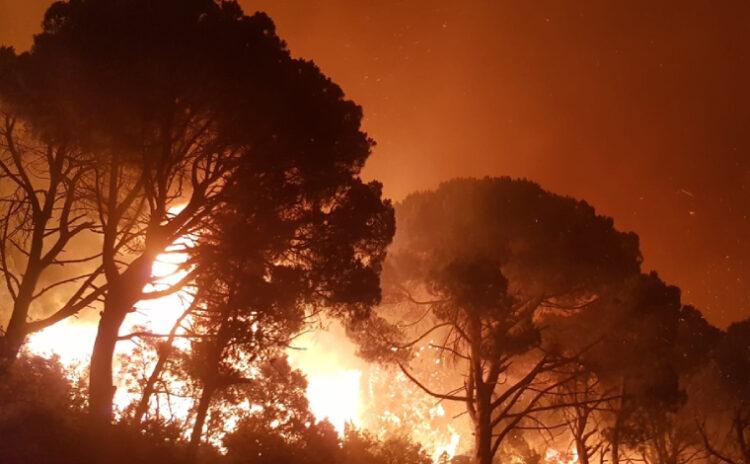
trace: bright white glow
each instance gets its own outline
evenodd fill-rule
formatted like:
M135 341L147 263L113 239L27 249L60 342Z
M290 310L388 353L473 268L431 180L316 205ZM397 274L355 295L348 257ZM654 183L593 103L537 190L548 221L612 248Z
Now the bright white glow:
M157 299L140 301L135 307L136 311L128 315L120 334L126 334L134 330L138 327L144 327L147 331L157 334L168 334L177 320L192 302L192 296L187 288ZM188 270L179 268L188 258L187 253L180 251L192 244L188 238L182 238L160 255L152 265L152 277L156 280L144 288L144 293L166 289L177 283L187 275ZM139 399L139 394L127 390L121 379L116 380L119 385L114 397L114 402L116 406L122 409L135 400ZM186 398L175 397L170 399L171 404L169 409L174 416L183 419L188 416L192 408L192 401ZM117 354L127 354L132 348L132 341L123 341L118 344ZM177 339L175 345L185 349L189 343L184 339ZM159 401L154 396L153 401Z
M452 427L448 427L451 432L449 441L446 443L436 443L434 447L432 456L433 462L438 462L438 461L443 453L446 453L449 459L452 459L456 454L460 441L460 435L454 431L453 431Z
M68 318L29 337L27 347L30 352L47 357L57 355L65 366L82 369L88 366L97 330L97 323L80 321L74 318ZM121 329L120 335L129 333L139 328L143 328L147 331L160 334L168 333L177 319L191 302L191 296L182 291L156 299L140 301L136 306L136 311L128 315ZM144 288L145 292L164 289L181 280L186 274L188 270L178 270L181 264L187 260L187 254L178 250L191 243L186 239L182 239L157 258L152 268L152 275L156 280ZM138 396L124 388L121 379L114 379L119 386L115 394L114 401L116 406L122 409ZM118 372L117 355L126 354L132 349L132 341L120 341L117 347L115 359L115 372ZM186 415L190 406L186 400L180 409L185 409L180 414Z
M65 366L87 365L96 335L96 326L92 323L83 323L73 318L69 318L32 335L28 338L26 348L31 352L48 358L57 355Z
M291 365L306 374L308 385L306 394L312 412L318 420L328 419L341 436L347 423L351 423L356 426L361 426L362 401L361 394L362 362L354 355L356 348L345 336L343 328L334 323L330 328L309 333L295 340L294 345L297 349L290 349L288 353Z
M318 420L327 419L339 433L343 434L345 426L349 422L356 424L359 422L360 388L361 370L339 370L326 373L318 373L308 378L307 398L310 404L310 409Z
M578 459L577 451L574 447L570 450L562 452L559 450L551 448L548 448L545 453L545 459L544 459L547 464L578 464Z
M124 333L135 326L144 326L154 333L165 334L169 332L177 320L192 301L192 297L187 288L175 293L154 300L143 300L136 304L136 312L130 314L126 320ZM152 266L152 275L155 279L153 284L147 285L144 289L144 293L166 289L177 283L187 275L188 270L179 268L187 259L187 254L179 250L192 244L188 239L180 239L175 245L159 256Z

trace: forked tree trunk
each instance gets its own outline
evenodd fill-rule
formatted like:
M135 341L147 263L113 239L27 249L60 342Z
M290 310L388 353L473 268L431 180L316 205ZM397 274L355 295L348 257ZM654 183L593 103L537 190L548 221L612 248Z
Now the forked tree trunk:
M110 282L99 324L91 359L89 385L89 411L94 427L111 425L113 417L113 399L116 388L113 384L113 358L121 326L129 312L133 310L134 306L141 298L143 288L149 282L151 274L151 267L159 252L154 251L162 249L154 246L150 251L145 253L131 263L125 271Z
M589 422L590 410L582 407L577 407L576 410L575 423L572 429L579 464L589 464L590 460L594 451L592 451L588 444L588 440L592 434L592 432L587 432L587 427Z
M194 462L202 439L203 431L209 408L212 398L219 388L225 388L227 384L219 382L219 363L222 357L222 350L227 340L227 332L229 328L227 321L228 315L223 311L221 321L216 338L207 353L206 364L207 371L203 374L203 387L196 411L196 417L192 431L188 451L188 462Z
M578 457L578 464L589 464L589 451L588 447L583 439L579 437L576 437L575 440L576 449Z
M192 310L192 306L184 311L180 317L176 320L171 329L167 340L160 346L157 361L147 381L141 398L134 414L134 420L136 424L140 423L148 410L150 399L154 392L156 383L159 379L169 357L172 351L177 332L183 320L189 315Z
M134 414L134 420L135 424L139 424L142 420L149 408L150 398L154 393L156 383L160 377L167 360L171 352L171 342L164 342L170 344L160 349L159 355L156 363L149 377L145 386L140 400Z
M484 374L480 361L481 355L481 346L477 340L481 340L481 323L476 319L471 319L468 329L471 337L474 342L471 347L471 358L472 368L470 373L473 377L474 391L474 406L475 460L477 464L491 464L493 460L492 413L492 392L495 384L491 385L485 381Z

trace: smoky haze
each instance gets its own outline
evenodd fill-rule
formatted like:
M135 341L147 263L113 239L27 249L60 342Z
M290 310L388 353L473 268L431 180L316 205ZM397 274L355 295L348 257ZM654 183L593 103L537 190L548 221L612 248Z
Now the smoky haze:
M531 178L550 190L587 199L601 212L614 217L618 228L639 233L647 269L657 269L666 280L682 287L685 301L701 308L711 322L723 326L750 314L746 279L750 263L750 139L746 126L750 118L750 68L745 28L750 18L750 4L743 2L554 2L359 2L331 1L241 1L245 11L264 10L273 18L294 55L311 58L365 110L365 129L379 142L365 175L383 181L386 194L399 201L412 191L426 189L455 176L506 175ZM20 49L27 48L49 1L0 0L0 43L11 43Z

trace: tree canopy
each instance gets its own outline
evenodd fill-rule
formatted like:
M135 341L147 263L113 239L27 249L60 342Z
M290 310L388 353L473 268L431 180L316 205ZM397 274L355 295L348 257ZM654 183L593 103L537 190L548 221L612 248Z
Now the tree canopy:
M92 171L86 177L77 199L90 213L94 229L101 237L101 263L107 288L102 307L102 316L91 362L91 412L105 422L111 420L112 382L112 357L120 326L138 301L180 290L196 274L191 272L173 288L147 294L141 290L151 281L151 267L157 256L178 240L210 229L212 217L234 197L252 214L261 212L243 233L272 233L278 255L286 252L290 261L305 259L315 253L347 258L343 261L329 260L326 268L317 268L336 281L338 302L361 312L378 297L379 250L389 239L393 223L377 183L363 184L358 175L374 144L360 128L361 108L344 97L342 90L310 62L292 57L266 14L245 15L235 1L68 0L51 5L30 52L17 55L4 51L1 94L12 112L28 124L42 141L70 144L93 159ZM341 266L358 266L356 273L347 273Z
M367 352L379 353L387 359L426 343L446 358L452 358L465 373L464 385L447 393L437 392L420 382L402 365L403 372L429 393L439 398L464 402L475 427L477 462L490 463L507 434L549 407L540 405L541 398L552 389L551 385L539 386L549 373L569 361L561 351L557 353L543 348L539 318L555 311L574 311L596 300L622 280L639 273L641 258L636 235L616 231L612 219L597 215L587 203L552 194L531 182L506 178L457 179L441 185L436 191L412 194L395 208L398 227L383 275L387 302L407 305L396 311L414 323L396 322L396 331L369 329L382 326L393 313L387 304L379 317L364 324L360 338ZM519 381L501 386L500 377L512 376ZM399 340L378 339L384 333ZM384 347L379 351L371 347L379 343Z
M546 192L534 182L507 178L485 178L481 179L457 179L443 184L435 191L412 194L399 204L397 210L398 231L391 248L391 267L408 278L415 273L427 274L445 266L458 257L465 259L479 257L497 262L508 280L511 294L521 298L559 298L564 295L576 296L587 289L640 271L641 259L637 235L617 231L611 218L599 215L586 202Z

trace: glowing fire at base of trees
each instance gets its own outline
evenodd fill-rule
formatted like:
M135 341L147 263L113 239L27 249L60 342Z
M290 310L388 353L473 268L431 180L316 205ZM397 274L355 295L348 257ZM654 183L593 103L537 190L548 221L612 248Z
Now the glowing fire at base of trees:
M333 326L328 331L304 337L294 345L302 350L290 350L292 365L305 373L308 382L307 395L311 411L318 420L328 420L342 436L348 423L359 428L366 422L376 422L364 416L368 413L361 394L364 388L362 367L365 363L356 360L352 343L344 338L339 326ZM68 320L31 336L26 347L30 352L47 357L57 356L73 376L85 375L85 368L90 356L90 348L96 333L96 326L93 322ZM181 308L172 308L161 305L157 299L141 312L132 314L125 329L130 331L134 327L144 327L158 332L168 330ZM445 433L415 430L414 439L419 440L429 451L435 463L444 454L451 458L460 452L461 435L450 426ZM121 411L139 398L139 392L129 392L122 383L115 396L116 408ZM192 407L192 403L186 400L175 409L175 414L182 419L186 418ZM128 342L121 342L120 351L124 354L133 348ZM392 384L393 388L402 389L407 386L402 379ZM386 396L390 393L380 390L376 394ZM429 407L425 406L424 415L430 416ZM382 430L372 430L376 435L385 432ZM176 302L172 297L165 301ZM403 407L415 407L412 403ZM403 411L396 411L396 417ZM420 402L416 407L423 407Z
M296 340L293 347L288 352L292 366L302 371L306 375L308 386L306 391L310 409L318 421L328 420L342 437L347 426L362 427L365 412L362 398L364 362L356 357L354 344L346 338L340 325L334 324L329 327L306 334ZM47 357L57 356L75 377L85 374L92 344L96 334L96 323L87 320L68 319L30 336L26 347L30 352ZM167 333L189 303L189 299L183 295L173 294L162 298L140 303L137 310L129 315L122 329L123 334L138 330L156 333ZM185 259L184 253L174 252L160 255L151 271L161 284L171 284L182 278L184 271L177 271ZM437 441L432 443L435 437L416 434L415 438L420 438L436 459L444 452L451 457L456 454L460 438L458 433L452 432L445 443ZM121 411L139 399L140 391L130 391L120 375L118 389L114 398L117 409ZM173 412L178 418L185 419L193 406L189 400L181 400ZM118 350L119 355L128 355L133 349L132 341L124 340L119 343ZM388 395L384 390L377 394ZM377 435L382 431L374 430Z
M343 434L346 424L352 424L356 426L359 422L360 409L359 398L361 372L356 370L340 370L328 373L313 374L308 370L306 374L308 378L307 396L310 403L310 408L317 419L330 421L339 434Z
M360 382L362 373L359 369L345 367L344 356L348 357L350 366L353 362L354 347L339 331L332 337L324 335L320 337L310 336L299 338L295 344L296 349L288 350L294 367L304 372L308 381L307 396L311 410L317 419L330 421L339 434L343 434L346 424L361 425L361 413ZM30 352L48 357L58 356L62 363L73 368L77 374L83 373L90 357L92 344L96 334L96 324L85 320L68 319L31 336L26 347ZM189 296L174 294L165 297L140 303L136 311L129 315L121 333L125 334L137 330L156 333L167 333L180 315L189 304ZM176 252L161 254L153 266L152 272L159 284L169 285L180 280L186 274L178 268L185 260L185 253ZM129 392L121 386L115 396L116 405L122 410L138 398L139 392ZM128 354L133 348L132 342L125 340L119 343L118 354ZM320 343L321 339L327 341L328 345ZM185 413L190 409L186 404Z
M382 424L401 425L401 417L422 417L425 422L412 428L412 438L423 444L436 463L444 454L450 458L465 450L466 444L462 442L460 433L451 425L447 426L430 422L430 418L444 418L445 410L412 386L402 374L374 369L356 356L356 346L346 337L340 325L333 324L328 327L305 335L295 341L294 348L288 351L292 366L302 371L308 379L307 396L311 411L318 420L328 420L341 436L348 424L358 427ZM85 375L91 347L96 333L96 324L90 321L70 319L31 336L26 347L30 352L47 357L57 356L70 370L71 376ZM173 295L143 304L138 311L130 314L122 333L127 333L137 328L160 333L166 333L184 308L185 300ZM120 412L139 399L140 391L129 391L121 378L114 402ZM160 276L173 275L175 264L182 261L173 255L163 255L154 267L154 275ZM190 400L184 400L175 405L173 413L180 419L186 419L193 406ZM392 411L382 411L383 404L389 404L382 398L405 394L411 396L401 404L390 404ZM121 341L118 348L119 354L127 354L134 348L130 341ZM382 426L370 431L377 435L388 434L391 428ZM372 397L377 397L382 404L374 405ZM368 373L369 382L365 382L363 370ZM463 419L457 419L455 426L459 426Z

